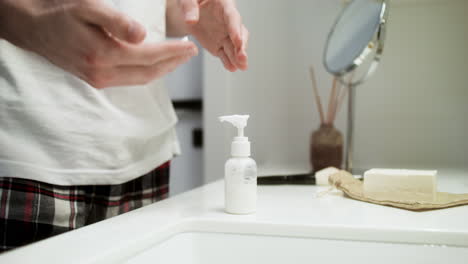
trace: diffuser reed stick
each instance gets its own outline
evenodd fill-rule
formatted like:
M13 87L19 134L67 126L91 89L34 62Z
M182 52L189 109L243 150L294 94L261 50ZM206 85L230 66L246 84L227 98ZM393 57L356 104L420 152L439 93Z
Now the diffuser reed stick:
M322 122L322 125L325 121L325 120L322 103L321 104L321 99L319 94L318 91L317 83L315 73L313 67L311 66L309 70L310 76L312 82L312 86L314 94L317 107L319 112L321 124Z
M335 122L336 118L337 110L339 106L340 98L341 97L343 93L342 84L340 81L338 81L336 94L335 95L333 98L334 102L331 112L331 122L332 124Z
M309 71L312 84L313 91L316 103L320 118L320 124L333 125L336 119L337 114L340 110L342 106L350 88L352 82L354 78L354 71L350 76L348 80L346 85L343 86L337 77L333 77L332 87L328 103L328 108L326 113L324 113L322 102L318 90L317 82L315 73L314 68L310 65Z
M333 124L333 112L334 106L336 103L337 87L337 83L338 81L336 77L333 80L332 88L331 93L329 99L327 114L327 117L326 124L330 125Z
M352 73L349 78L347 84L343 90L343 91L337 100L338 100L336 107L333 114L333 118L335 119L337 114L340 110L343 104L349 90L351 85L354 78L355 72L352 72Z

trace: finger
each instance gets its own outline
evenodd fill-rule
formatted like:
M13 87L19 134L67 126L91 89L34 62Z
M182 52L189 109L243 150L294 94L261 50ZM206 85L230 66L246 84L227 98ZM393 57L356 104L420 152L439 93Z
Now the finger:
M180 57L172 58L168 59L160 63L159 62L159 66L154 66L148 69L147 74L149 77L149 81L161 78L173 71L178 67L188 62L193 56L191 55L185 55Z
M242 29L242 36L243 44L241 49L239 53L240 54L247 56L247 51L246 53L248 46L249 38L250 34L246 27L243 24Z
M237 57L235 53L234 47L229 37L224 41L223 46L223 48L224 52L229 60L229 61L236 69L239 68L240 68L240 66L237 60Z
M109 69L98 77L93 81L89 83L96 88L101 88L121 86L138 85L146 84L156 79L158 79L175 70L179 66L187 62L192 56L185 55L181 56L169 58L156 64L149 66L122 66Z
M77 10L77 15L88 23L99 26L112 35L112 36L124 41L131 43L138 43L144 40L146 35L146 31L143 26L128 16L120 12L100 1L91 1L93 4L84 5Z
M95 34L94 40L100 40L92 42L93 49L89 50L85 57L88 66L97 67L105 66L128 65L136 65L145 66L152 65L169 58L185 55L189 55L193 56L198 54L198 49L193 42L185 41L169 41L157 43L147 43L136 45L131 45L119 42L109 38L103 40L99 38L99 34Z
M237 69L236 68L230 61L228 57L224 51L223 49L220 49L218 53L218 56L221 60L225 68L230 71L233 72Z
M237 54L237 60L238 60L242 70L246 70L248 67L248 60L247 51L249 37L249 33L245 26L242 26L242 33L243 45L241 49Z
M227 24L228 33L233 43L236 50L238 50L242 47L243 43L242 44L241 25L242 27L241 17L236 7L235 6L233 1L228 1L225 8L224 14L225 20Z
M152 43L136 45L130 45L126 46L121 54L116 54L115 56L117 64L122 65L152 65L171 58L186 55L194 56L198 54L198 49L196 45L192 42L188 41L167 41L160 43Z
M184 17L184 18L187 23L194 24L198 22L199 18L199 8L197 0L178 0L182 10Z

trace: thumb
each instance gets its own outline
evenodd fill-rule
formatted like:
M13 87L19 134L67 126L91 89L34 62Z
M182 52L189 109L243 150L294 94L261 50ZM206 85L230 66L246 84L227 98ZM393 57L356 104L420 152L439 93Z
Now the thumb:
M199 10L198 1L196 0L179 0L179 3L182 10L182 12L184 16L185 22L192 24L194 24L198 22L199 18Z

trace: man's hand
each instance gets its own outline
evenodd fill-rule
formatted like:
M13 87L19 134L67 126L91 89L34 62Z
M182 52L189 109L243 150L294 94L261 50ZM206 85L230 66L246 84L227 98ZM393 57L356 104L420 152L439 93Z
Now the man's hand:
M171 0L168 4L168 16L173 16L185 22L185 31L193 35L202 45L206 49L215 56L219 57L222 61L226 69L230 71L243 70L247 69L247 55L246 51L249 34L246 28L242 23L240 15L235 5L234 0ZM180 31L181 26L170 22L175 20L168 17L169 27L172 23L174 31ZM177 10L169 10L175 6L179 9Z
M174 41L159 43L141 44L146 34L145 29L129 17L108 6L101 0L0 0L0 37L7 40L15 45L43 56L56 65L72 73L97 88L116 86L145 84L170 72L199 52L193 42Z

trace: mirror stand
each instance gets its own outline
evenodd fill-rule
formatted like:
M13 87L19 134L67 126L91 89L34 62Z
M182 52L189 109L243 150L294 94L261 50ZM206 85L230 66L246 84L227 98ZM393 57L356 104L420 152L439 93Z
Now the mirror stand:
M356 90L357 84L348 84L348 106L347 125L346 140L345 163L345 170L352 172L353 168L353 153L354 147L353 142L354 132L355 110L355 100Z

